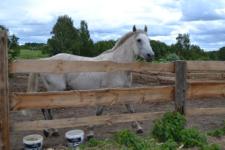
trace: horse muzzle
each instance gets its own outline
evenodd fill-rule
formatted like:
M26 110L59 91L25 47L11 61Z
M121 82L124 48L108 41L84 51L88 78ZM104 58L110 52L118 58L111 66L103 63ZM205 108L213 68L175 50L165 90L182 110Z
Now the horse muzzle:
M149 62L153 61L154 59L154 55L152 55L148 53L145 58L146 61Z

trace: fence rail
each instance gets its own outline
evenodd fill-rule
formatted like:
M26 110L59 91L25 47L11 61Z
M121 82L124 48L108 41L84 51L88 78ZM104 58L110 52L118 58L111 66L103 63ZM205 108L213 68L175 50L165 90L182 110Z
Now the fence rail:
M149 63L140 62L130 63L118 63L107 61L74 61L54 60L18 60L11 63L10 66L9 72L12 73L31 73L29 72L38 73L62 73L83 72L104 72L125 71L149 71L149 70L161 72L174 72L174 64L172 63L153 64Z
M174 100L175 110L190 116L207 114L208 115L225 114L225 107L213 108L196 108L186 109L186 99L191 99L217 97L225 97L225 81L210 80L206 82L204 81L186 80L193 75L197 78L199 73L201 77L210 73L210 77L214 78L218 76L223 79L225 71L225 62L219 61L178 61L170 63L155 64L151 63L119 63L103 61L104 62L90 61L80 61L44 60L18 60L10 63L8 71L7 42L7 37L6 32L0 31L0 130L0 137L1 135L0 146L3 150L10 150L10 139L9 128L13 131L38 130L41 130L45 128L60 128L105 124L109 124L143 120L149 120L157 118L165 112L147 112L128 114L122 114L99 116L90 116L78 118L67 118L51 120L40 120L15 123L9 121L9 115L10 111L16 111L24 109L56 108L73 107L82 107L102 105L107 105L133 103L138 103L166 102ZM176 76L167 77L163 78L175 81L175 86L161 86L134 88L98 89L100 90L82 90L58 92L42 92L20 93L8 93L8 73L57 73L88 72L113 72L115 71L152 72L164 73Z
M142 121L147 120L153 121L161 116L166 112L162 111L160 112L147 112L141 113L125 114L108 115L100 116L93 116L77 118L67 118L63 119L47 120L27 121L13 124L13 127L14 131L21 131L36 130L40 130L48 128L62 128L77 127L93 125L98 125L107 124L109 125L117 123L121 123L130 122L136 120ZM195 108L187 109L187 116L212 115L218 115L225 114L225 108L221 107L217 107L215 108Z
M131 103L142 103L159 102L163 102L172 101L174 94L174 86L160 86L158 87L134 88L119 88L111 89L89 90L77 90L73 91L53 92L49 92L27 93L14 93L11 97L11 110L31 109L50 108L74 107L82 107L102 105L124 104Z

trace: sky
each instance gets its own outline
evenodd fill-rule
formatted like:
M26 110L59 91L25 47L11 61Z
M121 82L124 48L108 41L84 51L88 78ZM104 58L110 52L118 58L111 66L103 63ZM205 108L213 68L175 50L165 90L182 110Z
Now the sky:
M79 28L80 20L85 20L88 24L91 37L95 42L101 40L118 39L126 33L132 30L132 26L135 24L140 29L144 28L144 25L147 25L149 38L153 40L158 40L170 44L175 43L178 33L189 33L192 44L197 44L206 51L217 50L225 45L225 0L1 0L0 5L0 25L3 25L9 29L10 34L14 34L20 38L18 43L22 44L28 42L41 42L46 43L47 39L51 37L51 31L59 16L66 14L72 18L74 22L74 27Z

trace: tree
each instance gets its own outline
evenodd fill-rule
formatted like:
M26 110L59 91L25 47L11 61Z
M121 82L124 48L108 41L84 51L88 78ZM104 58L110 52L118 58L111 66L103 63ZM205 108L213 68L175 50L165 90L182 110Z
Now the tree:
M176 36L177 43L176 44L178 47L179 48L182 50L189 50L191 44L190 41L189 34L185 33L187 34L178 34L177 38Z
M112 40L107 40L109 41L99 41L94 44L94 56L96 56L100 54L106 50L110 49L115 45L116 41Z
M9 59L15 59L17 55L18 56L20 53L20 48L18 42L19 38L17 37L13 34L14 35L9 36L9 43L8 41L9 45L8 43L9 51Z
M8 37L8 47L9 51L8 49L8 54L9 60L15 59L20 53L20 47L18 43L19 38L14 34L13 35L9 35ZM5 27L6 26L0 25L0 30L4 30L9 34L9 30Z
M78 55L85 56L92 56L94 51L94 48L92 38L91 40L90 36L87 23L83 20L80 23L80 44L81 42L80 49L80 54Z
M79 31L73 26L73 22L71 18L69 16L65 15L63 16L59 16L56 23L53 28L51 33L52 35L51 39L48 40L48 45L50 49L50 54L55 54L64 52L67 53L79 54L80 43L79 36Z
M170 47L164 43L159 41L151 40L150 43L152 47L153 51L154 49L155 55L155 59L158 60L161 58L165 57L168 53L169 54Z
M218 56L219 60L220 60L224 61L225 59L225 47L221 47L223 48L220 48L218 52Z

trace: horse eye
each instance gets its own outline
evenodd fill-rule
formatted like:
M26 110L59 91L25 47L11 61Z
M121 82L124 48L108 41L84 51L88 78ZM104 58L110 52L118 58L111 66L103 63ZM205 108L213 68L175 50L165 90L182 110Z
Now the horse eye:
M140 43L141 43L141 39L137 39L137 42Z

